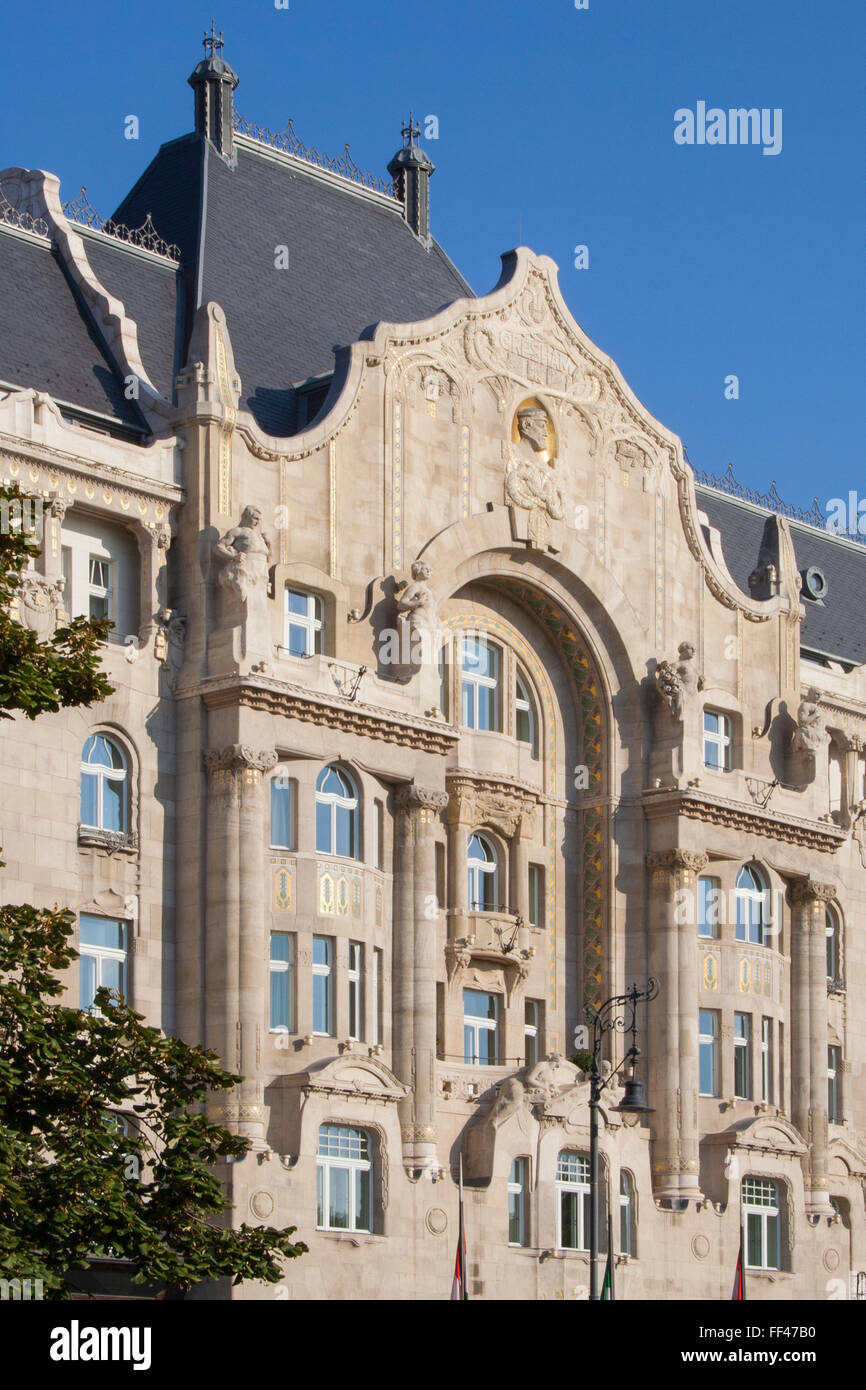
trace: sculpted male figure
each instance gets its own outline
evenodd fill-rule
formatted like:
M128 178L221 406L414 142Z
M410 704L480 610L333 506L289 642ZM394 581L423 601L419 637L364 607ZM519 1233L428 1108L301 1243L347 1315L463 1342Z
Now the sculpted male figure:
M511 452L505 476L505 497L515 519L515 508L526 510L529 514L524 528L515 527L515 534L520 538L527 539L533 548L558 550L552 543L551 522L561 520L564 515L562 495L556 484L556 477L551 466L543 457L547 446L547 414L542 408L527 407L517 412L519 440Z
M268 538L260 529L262 516L260 509L254 506L245 506L238 526L230 529L214 546L214 559L220 566L219 583L232 588L244 602L251 591L267 585L271 548Z
M821 694L817 688L812 687L808 689L799 706L797 716L798 726L793 735L793 747L797 751L813 754L823 746L826 737L824 721L819 705Z

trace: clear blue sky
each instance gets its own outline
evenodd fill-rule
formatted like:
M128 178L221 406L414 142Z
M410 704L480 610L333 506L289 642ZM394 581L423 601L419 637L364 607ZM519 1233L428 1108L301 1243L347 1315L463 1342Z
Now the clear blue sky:
M775 477L783 496L800 504L866 488L860 402L865 371L863 250L866 14L861 0L725 0L593 0L580 12L571 0L444 0L419 6L388 0L291 0L287 11L266 0L220 0L220 4L43 0L40 5L5 8L0 164L48 168L60 176L65 198L86 183L92 203L107 215L162 142L191 129L193 95L185 80L202 53L201 34L213 14L226 39L225 55L240 76L236 105L246 117L280 129L289 115L306 143L337 154L347 140L360 167L383 173L407 110L439 116L440 138L427 146L437 166L431 190L433 232L479 293L498 279L500 254L520 241L558 261L564 297L591 338L617 361L640 400L685 440L694 465L720 471L731 461L741 482L763 488ZM782 108L782 152L768 157L759 146L678 146L673 139L675 111L703 101L710 107ZM140 140L123 139L124 116L140 117ZM573 268L574 245L589 246L590 269ZM723 398L727 374L739 376L740 399Z

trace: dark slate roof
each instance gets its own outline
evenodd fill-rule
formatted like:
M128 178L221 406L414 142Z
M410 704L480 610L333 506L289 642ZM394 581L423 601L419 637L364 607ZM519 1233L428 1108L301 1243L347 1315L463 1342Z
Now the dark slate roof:
M106 415L125 426L139 429L145 424L134 403L124 398L121 379L114 369L93 324L90 313L47 243L0 228L0 379L27 388L37 389L81 410Z
M157 261L131 251L121 243L85 234L83 238L88 258L96 275L108 291L123 302L126 313L137 325L139 348L143 365L156 389L168 399L172 400L174 379L180 364L175 360L179 344L178 321L180 305L178 266L169 261Z
M225 309L245 404L265 431L280 435L294 429L294 384L334 370L334 348L356 341L367 327L380 320L411 321L422 319L472 291L435 242L428 251L406 224L397 205L386 205L338 176L306 170L301 162L282 159L263 145L260 151L238 145L236 167L232 169L196 135L165 145L114 216L118 220L137 227L149 211L160 236L181 246L194 306L214 299ZM289 269L275 269L275 251L282 245L288 249ZM198 210L202 188L206 189L202 238ZM199 239L204 246L202 265L197 264ZM202 178L202 148L207 152ZM192 322L187 314L186 339Z
M820 603L804 599L805 617L801 631L801 648L857 665L866 662L866 545L844 540L792 520L790 526L798 570L816 566L826 577L828 589L825 599ZM707 514L710 524L720 531L725 561L734 580L745 593L749 595L748 576L755 569L765 521L771 512L709 488L698 486L698 506Z

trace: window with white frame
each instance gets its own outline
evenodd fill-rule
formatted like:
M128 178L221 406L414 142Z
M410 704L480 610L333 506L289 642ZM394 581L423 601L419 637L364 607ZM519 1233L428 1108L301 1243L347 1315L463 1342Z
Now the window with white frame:
M270 787L270 847L291 850L295 849L295 829L296 791L294 781L280 773L271 778Z
M528 867L529 891L529 921L531 926L542 929L545 925L544 870L543 866L531 863Z
M373 1167L369 1134L365 1130L346 1125L324 1124L319 1127L317 1158L317 1228L325 1230L371 1232L373 1216Z
M716 939L719 935L720 909L722 898L721 888L719 878L700 876L698 880L698 937Z
M828 1123L839 1124L843 1123L841 1090L842 1056L841 1048L835 1045L828 1045Z
M382 800L375 798L373 804L373 866L378 869L383 869L384 865L384 806Z
M312 969L313 981L313 1033L321 1036L333 1036L333 938L321 936L314 936Z
M322 597L303 590L287 587L285 591L285 630L284 645L292 656L309 657L322 652L324 626Z
M294 938L285 932L270 932L269 982L270 986L270 1004L269 1027L272 1032L294 1032Z
M841 980L840 924L838 915L832 907L827 907L825 918L826 946L826 968L828 981L836 986Z
M359 798L354 784L349 776L343 769L330 765L320 771L316 784L316 848L318 852L357 859L359 851Z
M635 1205L634 1182L630 1173L625 1170L621 1170L620 1175L620 1254L632 1256L635 1254Z
M699 1076L700 1094L704 1096L718 1096L718 1063L719 1021L718 1010L703 1010L699 1010Z
M515 734L517 741L529 745L533 757L537 757L537 721L534 702L528 680L522 673L518 672L515 681Z
M765 941L765 931L769 920L768 903L768 891L764 880L759 870L754 865L744 865L737 875L735 894L736 912L736 939L752 944L763 945Z
M541 1029L541 1001L527 999L524 1006L525 1010L524 1037L525 1041L525 1066L529 1067L537 1064L540 1059Z
M498 906L498 860L495 848L485 836L475 833L469 836L467 850L468 880L468 905L470 911L492 911Z
M362 1017L363 945L356 941L350 941L348 949L348 987L349 1039L360 1040L362 1033Z
M112 562L107 558L92 554L89 558L89 618L94 619L108 618L113 620L114 612L112 581Z
M498 1065L499 998L497 994L468 989L463 991L464 1027L464 1062L473 1065Z
M740 1099L751 1099L751 1015L743 1012L734 1012L734 1097Z
M718 711L704 710L704 762L707 769L721 771L730 771L732 766L732 724L729 716Z
M527 1191L528 1159L520 1156L512 1161L508 1183L508 1245L522 1247L528 1245L527 1203L526 1198Z
M743 1179L742 1190L742 1215L745 1237L746 1267L754 1269L780 1269L781 1246L779 1188L775 1181L763 1178L748 1177Z
M762 1018L761 1049L761 1098L763 1102L769 1104L773 1102L773 1048L772 1044L773 1030L773 1020L766 1016Z
M488 641L483 635L478 637L463 635L460 640L462 679L462 723L467 728L494 732L500 728L500 696L501 649Z
M98 733L88 737L82 750L80 800L80 820L83 827L114 832L126 833L128 829L128 770L126 757L116 742L104 734Z
M383 1035L383 1020L384 1016L383 1001L383 951L379 948L374 948L373 955L373 1027L374 1035L372 1040L374 1044L382 1044L384 1040Z
M558 1156L556 1174L557 1202L557 1248L584 1251L588 1249L590 1195L590 1166L587 1156L571 1151L561 1151Z
M94 1010L94 998L99 988L107 987L118 997L125 996L127 988L127 940L128 926L125 921L86 914L82 914L79 923L79 1009Z

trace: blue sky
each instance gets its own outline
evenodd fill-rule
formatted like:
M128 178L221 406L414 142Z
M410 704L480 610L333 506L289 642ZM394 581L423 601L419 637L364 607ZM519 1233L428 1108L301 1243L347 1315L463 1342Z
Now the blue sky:
M243 116L278 129L290 115L306 143L337 154L347 140L360 167L384 174L408 108L439 118L439 139L426 145L437 167L431 188L432 230L478 293L493 287L501 254L520 241L558 261L563 294L586 333L618 362L635 393L657 417L683 437L695 466L723 472L730 461L742 483L764 489L774 477L784 498L803 504L866 489L859 409L864 373L864 179L866 10L852 0L794 1L594 0L578 11L573 0L448 0L413 6L393 0L294 0L282 11L269 0L221 0L218 8L153 0L134 6L90 0L74 5L45 0L37 7L8 7L3 20L6 60L0 105L0 164L48 168L60 176L65 198L85 183L92 203L107 215L162 143L191 128L193 95L185 80L202 53L201 34L213 14L226 39L225 54L241 78L235 101ZM760 146L674 144L674 111L706 106L782 108L782 153L764 156ZM140 119L140 140L123 139L124 117ZM577 244L589 246L589 269L573 268ZM725 400L725 377L739 377L739 400Z

